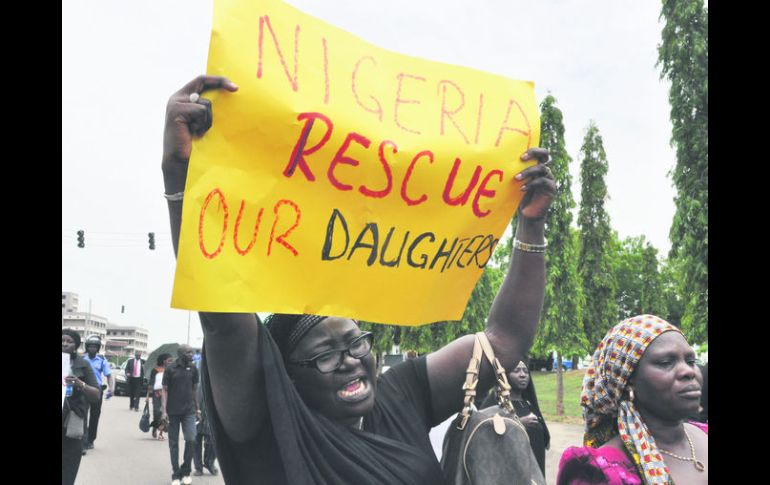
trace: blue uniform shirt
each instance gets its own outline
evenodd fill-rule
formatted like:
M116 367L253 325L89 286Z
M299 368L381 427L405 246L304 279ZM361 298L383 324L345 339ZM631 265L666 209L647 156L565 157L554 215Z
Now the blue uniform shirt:
M92 367L98 383L100 388L102 384L102 373L106 376L111 376L111 370L110 365L106 359L102 356L98 354L92 359L90 359L88 354L86 353L83 357L86 361L90 363Z

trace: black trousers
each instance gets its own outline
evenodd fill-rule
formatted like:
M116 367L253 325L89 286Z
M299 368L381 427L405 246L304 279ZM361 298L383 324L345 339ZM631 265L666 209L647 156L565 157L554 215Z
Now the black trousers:
M83 444L84 446L95 441L97 434L102 405L103 392L100 388L100 393L99 400L94 403L90 403L89 408L88 417L87 415L88 430L83 439Z
M211 436L201 433L197 433L194 451L194 465L196 470L202 471L204 466L210 470L214 464L216 457L215 449L211 440Z
M82 445L82 441L78 439L74 439L66 437L66 428L62 425L62 485L73 485L77 475L82 456L81 453Z
M139 409L140 394L141 388L142 378L127 377L127 382L129 387L130 405L130 409Z

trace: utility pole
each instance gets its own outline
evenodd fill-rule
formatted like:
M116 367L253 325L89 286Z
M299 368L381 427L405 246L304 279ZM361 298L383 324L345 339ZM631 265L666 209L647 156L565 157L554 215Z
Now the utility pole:
M188 313L187 338L187 344L189 347L190 343L190 323L191 313L188 309Z
M84 350L85 352L85 340L88 336L88 332L89 328L91 314L92 308L92 301L90 297L89 299L89 303L87 317L85 326L84 331L83 340Z

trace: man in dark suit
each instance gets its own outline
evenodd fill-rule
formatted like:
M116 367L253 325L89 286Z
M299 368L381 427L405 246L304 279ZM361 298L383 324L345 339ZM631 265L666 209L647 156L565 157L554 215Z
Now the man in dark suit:
M141 351L136 349L134 358L128 360L125 370L125 375L130 397L130 409L137 411L139 411L139 404L142 385L144 377L145 365L145 360L141 358Z

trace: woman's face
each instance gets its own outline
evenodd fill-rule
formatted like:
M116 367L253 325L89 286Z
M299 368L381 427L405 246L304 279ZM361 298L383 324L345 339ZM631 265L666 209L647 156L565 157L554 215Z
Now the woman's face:
M62 337L62 353L71 353L75 352L76 348L75 342L73 338L69 335L63 334Z
M166 367L172 363L173 363L174 360L173 357L167 357L163 363L163 366Z
M305 367L289 364L288 369L298 391L307 405L330 419L352 425L362 416L372 409L374 404L376 367L374 357L371 353L359 359L353 358L349 353L345 353L340 367L334 371L324 374L313 366ZM363 333L353 320L335 317L328 317L311 329L300 341L289 357L289 361L298 361L310 359L323 352L335 349L347 349L351 341Z
M695 363L695 353L680 333L669 331L660 335L649 345L638 364L630 381L634 390L636 406L642 411L646 411L664 419L681 420L698 411L700 402L702 377Z
M511 385L518 389L522 390L526 389L529 383L530 376L529 371L527 367L523 362L519 362L519 364L507 375Z

